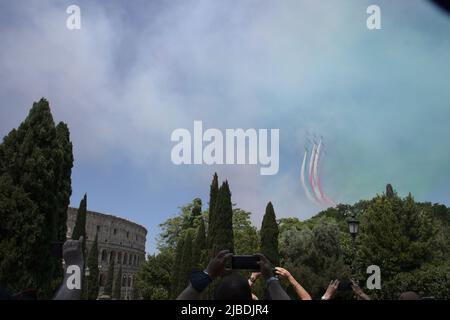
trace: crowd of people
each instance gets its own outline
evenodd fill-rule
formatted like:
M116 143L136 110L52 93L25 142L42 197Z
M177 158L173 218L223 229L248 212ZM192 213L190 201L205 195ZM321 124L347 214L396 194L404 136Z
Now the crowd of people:
M177 300L196 300L201 299L205 290L214 282L213 300L257 300L261 298L275 300L292 300L280 283L280 279L286 279L292 287L300 300L312 300L311 296L307 291L294 277L289 271L281 267L273 267L269 260L262 254L257 254L259 271L251 273L250 278L246 278L239 272L230 268L233 253L227 250L222 250L209 263L205 270L192 270L189 285L179 295ZM343 286L339 279L331 280L320 300L332 300L341 288L345 286L352 290L356 299L361 300L370 300L369 296L363 291L356 281L352 280ZM69 240L64 244L63 253L66 264L79 266L83 273L83 262L81 246L82 240ZM53 299L58 300L79 300L81 293L81 287L74 290L66 286L69 277L67 273L60 287ZM27 291L11 296L0 285L0 300L8 299L21 300L32 300L37 299L36 290ZM258 297L252 290L257 281L264 281L265 289L264 297ZM399 300L419 300L422 298L416 293L411 291L400 294Z
M248 280L241 274L229 268L233 254L227 250L218 252L217 256L210 261L206 269L202 271L194 270L191 275L190 283L186 289L178 296L177 300L196 300L201 298L202 294L211 283L216 282L213 297L214 300L260 300L251 289L259 279L265 282L267 297L272 300L292 300L286 292L281 285L280 280L285 278L293 288L300 300L312 300L311 295L307 291L292 275L289 271L281 267L277 267L273 268L270 262L264 255L260 254L255 255L259 258L258 264L261 270L252 273ZM331 280L320 300L330 300L334 298L339 290L341 282L337 279ZM370 298L361 288L355 280L351 279L348 284L357 300L370 300ZM399 300L420 300L421 298L416 292L404 292L399 296Z

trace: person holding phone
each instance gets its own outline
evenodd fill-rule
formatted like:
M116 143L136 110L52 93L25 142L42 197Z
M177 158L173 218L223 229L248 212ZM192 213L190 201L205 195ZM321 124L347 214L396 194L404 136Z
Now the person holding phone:
M219 277L222 277L215 290L214 295L214 300L252 300L252 295L249 283L241 274L231 272L238 267L245 268L243 267L258 268L261 275L265 280L267 289L270 295L273 300L291 300L281 286L277 277L276 278L271 265L265 256L261 254L257 254L253 256L235 256L228 250L221 250L209 263L207 268L203 271L192 271L191 276L190 283L186 289L178 296L177 300L199 300L203 291L209 286L211 282ZM232 269L227 268L231 264Z
M310 295L291 274L289 271L281 267L276 267L275 269L275 273L282 278L286 278L293 287L297 294L301 301L302 300L312 300L311 296Z

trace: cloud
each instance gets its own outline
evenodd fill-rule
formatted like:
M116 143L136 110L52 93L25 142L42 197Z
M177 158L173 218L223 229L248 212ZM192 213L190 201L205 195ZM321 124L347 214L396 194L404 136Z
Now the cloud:
M339 5L332 1L305 1L262 2L258 1L132 1L125 6L123 2L79 1L82 12L82 31L70 31L65 28L66 8L70 3L47 1L15 1L1 4L0 99L0 133L4 135L24 118L32 102L43 96L49 98L56 119L69 123L75 148L75 195L82 186L81 178L92 173L100 179L102 170L113 170L118 183L130 176L145 176L136 188L152 190L150 194L130 204L144 224L152 228L184 201L200 194L207 198L210 180L214 170L230 181L234 200L241 208L255 212L254 222L259 224L267 202L272 201L279 216L309 217L318 210L303 195L299 180L300 162L306 142L306 130L324 136L327 150L323 168L323 188L335 201L350 202L369 197L383 190L385 183L391 182L403 193L410 191L421 199L444 201L440 185L447 186L442 177L450 173L450 156L445 147L450 128L446 124L449 115L448 62L450 20L425 1L410 1L406 9L404 4L381 1L383 30L370 32L365 27L367 3L354 0ZM207 128L280 128L280 173L272 177L261 177L256 166L177 167L170 162L170 133L177 128L192 128L194 120L201 120ZM115 186L100 180L97 193L107 195ZM156 209L162 212L144 215L152 202L165 202ZM111 198L111 205L96 203L114 213L117 203ZM178 193L167 195L169 188L177 188Z

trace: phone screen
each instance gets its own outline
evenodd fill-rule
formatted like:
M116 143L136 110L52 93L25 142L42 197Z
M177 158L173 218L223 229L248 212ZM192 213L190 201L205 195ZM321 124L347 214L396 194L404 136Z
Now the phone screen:
M246 256L233 256L232 259L232 269L251 270L255 270L255 271L260 269L258 263L260 259L258 256L248 255Z
M351 282L349 281L340 281L338 287L338 291L348 291L352 290L351 286Z

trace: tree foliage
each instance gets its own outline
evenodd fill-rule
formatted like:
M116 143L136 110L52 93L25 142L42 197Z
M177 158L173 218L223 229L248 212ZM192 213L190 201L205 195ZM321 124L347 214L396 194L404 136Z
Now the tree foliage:
M214 211L213 220L209 222L211 227L208 233L208 237L211 242L211 257L215 256L219 251L227 249L227 250L234 251L233 226L233 211L231 199L231 193L228 182L226 180L220 188L218 194Z
M260 252L259 247L259 237L258 232L255 226L253 226L250 220L251 212L248 212L239 208L235 208L233 211L233 224L234 246L234 253L238 255L251 255Z
M261 253L265 255L274 266L279 265L278 239L279 232L275 214L273 206L271 202L269 202L266 207L265 215L264 215L260 232L261 242Z
M314 298L320 298L324 292L331 279L349 279L349 268L345 266L339 240L339 229L337 223L330 219L322 218L311 228L305 227L300 230L293 228L284 232L280 235L280 251L282 258L281 265L288 269L301 283Z
M73 164L72 146L67 126L62 123L55 125L47 99L42 99L34 104L27 117L17 129L13 129L4 139L0 147L0 198L2 196L0 217L3 225L0 237L0 282L14 291L20 291L26 288L38 288L41 298L50 298L62 279L62 267L60 259L51 255L51 243L65 241L67 210L71 193L71 171Z

